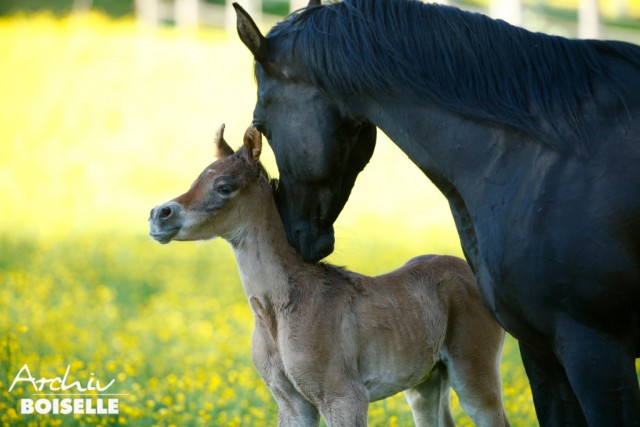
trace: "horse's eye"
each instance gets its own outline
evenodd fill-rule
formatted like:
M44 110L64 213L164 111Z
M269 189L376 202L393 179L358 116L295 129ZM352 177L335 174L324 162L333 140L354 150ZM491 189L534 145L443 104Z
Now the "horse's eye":
M231 194L232 192L232 190L230 186L226 185L222 185L217 188L218 193L219 193L224 196L227 196Z

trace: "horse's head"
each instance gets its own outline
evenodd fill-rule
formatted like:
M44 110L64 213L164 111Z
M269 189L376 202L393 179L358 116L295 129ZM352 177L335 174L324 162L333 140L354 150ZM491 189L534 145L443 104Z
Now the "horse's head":
M254 198L241 197L259 186L253 185L265 175L258 161L262 146L260 133L254 128L248 128L244 138L244 146L235 153L224 140L223 135L224 125L219 129L216 139L217 160L208 166L194 182L186 193L166 203L152 209L149 217L150 235L159 242L165 244L173 240L186 241L210 239L219 236L233 242L242 225L240 219L248 216L248 212L260 205ZM263 191L265 197L271 197L270 186L268 191ZM264 178L264 185L269 186L268 181Z
M275 35L263 36L249 15L235 3L238 19L238 31L241 39L253 54L256 61L256 76L258 87L258 97L253 119L254 126L266 136L275 154L280 178L276 201L290 242L300 253L306 261L314 262L328 255L333 251L334 239L333 224L347 201L358 174L365 166L371 157L375 146L376 127L364 119L351 114L347 108L328 96L311 82L291 56L292 38Z

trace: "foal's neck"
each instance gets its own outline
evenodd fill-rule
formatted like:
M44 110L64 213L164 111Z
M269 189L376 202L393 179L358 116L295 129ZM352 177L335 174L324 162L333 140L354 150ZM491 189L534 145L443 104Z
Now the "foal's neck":
M269 185L261 182L253 188L248 196L250 202L245 210L240 214L243 222L239 225L236 238L232 243L242 283L248 298L255 296L268 296L275 300L287 297L289 288L288 284L290 275L305 264L289 243Z

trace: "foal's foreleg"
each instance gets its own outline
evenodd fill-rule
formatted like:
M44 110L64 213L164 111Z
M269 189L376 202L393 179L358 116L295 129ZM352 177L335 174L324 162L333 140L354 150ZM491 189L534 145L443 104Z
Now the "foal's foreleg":
M319 425L319 414L315 407L308 402L301 400L294 401L290 400L285 404L281 404L279 400L278 421L278 427L315 427Z
M325 396L319 406L320 413L325 419L329 427L367 427L367 422L369 399L368 392L364 386L358 384L353 386L345 393L336 394L332 393Z
M278 405L278 426L315 427L319 424L319 413L316 407L301 394L290 381L285 372L274 342L269 335L261 333L260 329L256 328L253 337L252 355L254 364L273 395Z
M417 427L453 427L454 424L450 408L450 388L448 376L446 368L442 363L438 363L430 374L427 380L417 386L405 391L405 395L412 411L414 421Z
M277 386L270 387L271 391L275 398L278 404L278 427L315 427L319 425L319 413L315 406L307 400L288 382L283 381Z

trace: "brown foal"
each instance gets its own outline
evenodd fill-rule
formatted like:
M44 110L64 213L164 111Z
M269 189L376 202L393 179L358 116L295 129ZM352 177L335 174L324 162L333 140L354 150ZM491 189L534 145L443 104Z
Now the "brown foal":
M502 400L499 367L504 333L483 305L474 277L466 262L456 257L429 255L413 258L399 269L377 277L368 277L323 263L307 264L289 244L273 196L272 185L259 161L262 145L260 133L251 127L246 131L243 147L235 153L223 139L223 125L216 136L217 160L205 169L186 193L152 210L149 220L151 236L162 243L178 240L197 240L222 237L231 244L236 257L241 279L255 318L252 352L254 364L279 405L278 425L291 426L317 426L321 414L330 426L366 426L368 403L404 391L412 409L416 426L454 426L450 408L450 385L456 391L462 406L479 427L509 426Z

